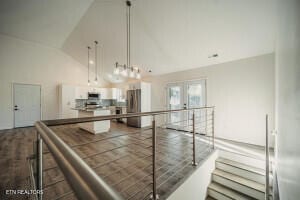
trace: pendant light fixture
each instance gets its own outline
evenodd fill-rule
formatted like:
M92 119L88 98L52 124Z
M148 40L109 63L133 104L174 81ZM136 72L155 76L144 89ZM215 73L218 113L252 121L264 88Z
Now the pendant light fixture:
M119 65L117 61L116 63L114 71L114 74L119 75L120 73Z
M115 75L119 75L120 74L125 77L128 77L128 73L129 73L129 77L132 78L140 79L141 78L140 69L136 67L132 67L130 61L131 61L131 57L130 52L131 54L130 43L131 36L130 38L130 31L131 13L131 1L127 0L126 3L126 28L127 44L127 48L126 52L127 56L127 63L123 65L121 65L117 62L116 61L114 72Z
M97 58L97 51L98 41L94 41L95 45L95 80L94 81L97 86L98 84L98 73L97 72L98 68L97 63L98 65Z
M136 75L137 80L138 79L141 79L141 76L139 68Z
M88 52L88 62L87 60L88 66L88 83L87 83L89 87L90 85L90 78L89 80L90 76L90 49L91 49L88 45L87 50L88 48L87 54Z
M130 69L130 73L129 77L132 78L136 77L135 76L134 70L132 66Z

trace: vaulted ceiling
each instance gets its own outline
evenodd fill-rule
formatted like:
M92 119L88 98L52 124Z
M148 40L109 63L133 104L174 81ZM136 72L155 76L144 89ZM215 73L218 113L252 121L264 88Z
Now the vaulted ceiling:
M57 48L61 48L65 41L71 33L94 0L0 0L0 33L26 40L43 44Z
M132 53L131 63L141 67L145 75L151 75L147 72L150 68L153 75L185 70L264 54L274 52L275 29L274 25L275 13L275 4L273 0L166 0L133 0L132 13L131 41ZM100 75L112 82L116 82L116 78L112 74L115 62L125 63L126 55L126 35L125 0L29 0L25 1L17 0L5 0L1 3L0 14L0 32L6 34L60 48L85 66L87 62L87 52L86 47L89 45L93 47L93 41L98 40L100 44L99 58L100 62ZM220 56L216 58L207 58L216 52Z

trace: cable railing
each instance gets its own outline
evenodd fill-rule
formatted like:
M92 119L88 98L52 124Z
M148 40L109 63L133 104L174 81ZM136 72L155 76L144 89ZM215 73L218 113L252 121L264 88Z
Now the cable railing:
M204 147L197 142L196 137L197 133L206 135L211 137L210 149L214 149L214 107L200 107L198 108L192 108L136 113L102 116L40 121L35 124L37 132L37 138L35 142L34 154L31 159L30 163L30 168L32 172L33 186L39 191L65 181L70 186L71 190L62 195L57 196L55 199L60 199L66 196L74 194L79 199L134 199L135 195L140 195L139 199L150 198L156 200L160 195L158 189L175 176L174 171L179 171L184 169L189 165L196 167L201 157L206 151ZM152 116L151 127L142 128L129 134L128 143L122 144L117 140L123 137L128 137L128 134L120 133L108 137L72 145L67 145L65 141L58 136L51 128L52 126L69 125L73 124L134 117L142 117L145 116ZM96 151L91 154L79 156L75 151L85 145L91 145L98 143L104 142L108 139L117 146L112 148ZM135 161L101 176L101 168L105 166L125 159L130 156L135 156ZM119 155L118 151L122 152L125 148L127 152L112 160L90 166L87 164L90 159L103 156L109 153L114 152ZM136 171L131 173L119 180L109 184L105 179L119 173L124 169L138 164L142 166ZM63 177L47 185L44 183L43 174L53 169L58 169L62 172ZM168 155L171 159L171 163L164 163L164 159L169 145L179 146L184 144L192 148L175 150L172 155ZM58 166L52 166L47 168L43 167L43 157L50 154L54 159ZM163 132L173 128L172 124L181 123L174 131L180 134L164 138ZM179 112L185 113L186 117L182 120L172 122L171 115ZM139 184L141 184L138 191L133 191L130 196L125 197L121 195L123 191L129 191ZM161 123L157 118L158 115L167 115L169 120ZM123 186L126 179L135 178L136 182ZM36 195L36 199L40 200L43 199L43 193L41 192ZM188 134L187 139L183 142L181 137L184 132ZM150 161L150 164L144 161Z

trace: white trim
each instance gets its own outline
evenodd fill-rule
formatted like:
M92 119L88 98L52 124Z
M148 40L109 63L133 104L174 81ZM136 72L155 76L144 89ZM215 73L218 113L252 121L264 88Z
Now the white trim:
M208 80L208 77L206 76L202 76L204 77L200 77L196 79L192 79L182 80L174 81L166 82L166 86L168 84L178 83L187 82L199 81L204 80Z

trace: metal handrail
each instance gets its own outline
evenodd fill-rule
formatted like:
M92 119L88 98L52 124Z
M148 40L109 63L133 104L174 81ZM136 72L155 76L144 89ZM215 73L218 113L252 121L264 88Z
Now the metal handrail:
M266 134L265 138L266 136L265 143L265 153L266 161L265 159L266 166L265 171L266 175L265 180L265 199L268 200L269 200L269 192L270 188L269 177L269 172L270 174L269 169L270 171L269 165L270 161L269 156L270 156L269 151L269 139L268 135L269 131L268 122L268 115L266 115Z
M43 141L47 146L49 151L53 156L58 165L75 194L80 199L102 199L113 200L124 199L91 169L75 152L48 127L49 126L72 124L90 122L108 120L121 118L125 118L147 116L152 116L152 159L153 192L152 197L155 200L159 198L157 193L156 178L156 128L155 115L168 114L172 112L188 111L193 110L193 118L192 120L194 125L193 132L193 166L197 165L195 158L195 117L194 110L209 109L215 110L213 106L210 107L187 108L181 109L157 111L125 114L102 116L89 117L65 119L40 121L35 123L37 131L36 151L35 156L37 164L36 165L37 177L35 181L38 190L42 190L43 183L42 182L43 173L42 169L43 159ZM38 196L38 200L42 200L42 194Z
M100 121L116 119L123 118L137 117L146 116L150 116L164 114L168 114L172 112L177 112L191 110L198 110L212 108L213 110L214 106L210 106L211 107L186 108L182 109L167 110L159 111L144 112L134 113L120 114L104 116L85 117L79 118L57 119L59 120L46 120L42 121L45 125L50 126L62 125L73 124L89 122Z
M80 199L96 199L119 200L124 199L115 191L103 180L65 143L49 128L42 122L36 122L35 126L44 143L46 144L49 150L52 154L58 165L62 171L66 179L73 190Z

